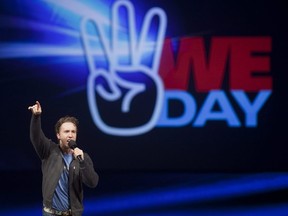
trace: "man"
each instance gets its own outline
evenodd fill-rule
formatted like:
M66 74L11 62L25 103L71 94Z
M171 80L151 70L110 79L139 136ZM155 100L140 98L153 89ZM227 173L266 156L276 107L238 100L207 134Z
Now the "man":
M30 139L36 151L42 162L42 173L43 177L42 182L43 210L43 216L62 215L81 216L83 212L83 192L82 183L92 188L97 186L99 178L98 174L94 171L93 163L89 155L78 148L70 149L69 144L70 140L76 141L77 136L78 122L76 118L67 116L59 119L55 126L56 135L58 140L58 145L46 137L41 128L41 117L42 109L40 104L37 100L35 105L28 107L28 109L32 111L32 116L30 126Z

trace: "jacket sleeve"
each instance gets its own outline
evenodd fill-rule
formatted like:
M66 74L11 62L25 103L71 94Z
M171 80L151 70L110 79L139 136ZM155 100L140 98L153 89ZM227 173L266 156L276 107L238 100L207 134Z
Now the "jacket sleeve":
M82 180L85 185L89 187L93 188L97 186L99 180L99 176L95 170L94 169L93 163L90 157L87 153L84 153L84 159L81 163L80 161L80 169L82 176Z
M46 158L49 154L51 143L52 141L47 138L44 134L41 127L41 115L34 115L32 114L30 125L30 139L37 153L41 160Z

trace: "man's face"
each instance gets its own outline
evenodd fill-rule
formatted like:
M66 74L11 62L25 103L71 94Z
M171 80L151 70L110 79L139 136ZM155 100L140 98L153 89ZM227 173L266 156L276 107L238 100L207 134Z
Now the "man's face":
M67 150L69 149L68 142L69 140L73 140L76 141L77 135L77 129L75 125L71 122L65 122L60 126L59 133L57 133L57 137L59 141L60 145L63 150Z

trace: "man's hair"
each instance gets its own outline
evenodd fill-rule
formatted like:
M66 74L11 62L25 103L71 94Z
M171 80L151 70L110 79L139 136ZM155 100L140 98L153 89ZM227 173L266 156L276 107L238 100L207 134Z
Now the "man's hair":
M76 127L76 128L78 132L78 128L79 122L77 118L70 116L64 116L66 117L61 117L57 122L55 125L55 130L56 134L58 134L61 126L64 123L69 122L73 123Z

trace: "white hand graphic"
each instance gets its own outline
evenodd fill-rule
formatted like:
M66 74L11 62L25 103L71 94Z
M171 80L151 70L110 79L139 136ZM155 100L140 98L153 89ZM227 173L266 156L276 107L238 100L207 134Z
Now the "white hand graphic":
M107 31L93 18L87 17L83 18L81 29L81 33L84 45L85 53L89 68L89 73L87 85L87 91L89 106L94 122L103 132L114 135L125 136L130 136L145 133L154 127L161 112L164 89L161 79L158 75L158 71L167 22L166 15L162 9L158 8L153 8L149 10L145 16L139 39L137 44L136 33L135 14L133 5L128 0L121 0L115 2L112 9L111 41L107 40ZM143 62L144 55L147 55L148 34L152 21L155 16L159 18L158 25L158 29L155 41L154 52L151 56L152 60L151 66L147 66ZM120 9L125 8L127 12L127 21L129 41L126 42L129 49L129 64L121 62L123 58L123 40L120 40L123 29L120 25ZM103 68L96 64L95 57L95 51L92 47L93 39L95 43L95 36L99 40L108 63L108 68ZM125 122L131 122L126 120L142 115L148 117L139 122L128 125L121 123L112 123L110 119L115 115L120 115L121 117L116 119ZM116 109L109 113L106 108L101 109L100 103ZM92 26L98 36L88 32L88 25ZM143 107L147 107L148 114L143 112ZM137 103L141 104L139 109Z

